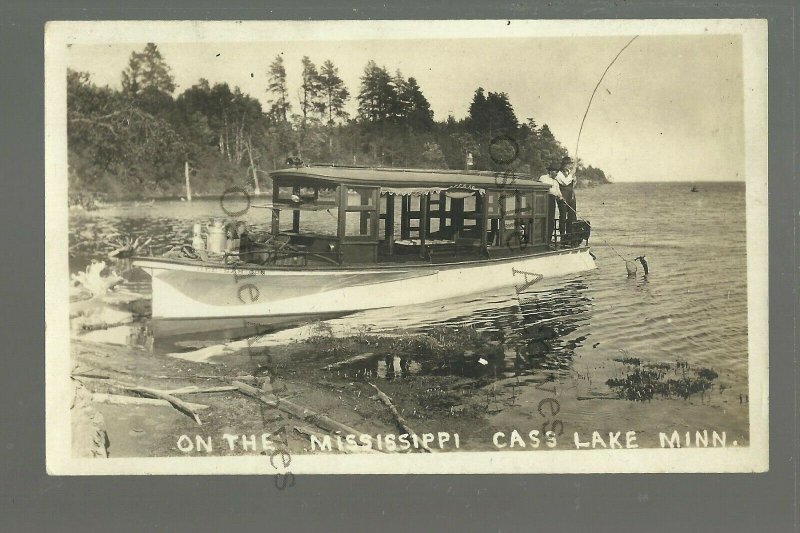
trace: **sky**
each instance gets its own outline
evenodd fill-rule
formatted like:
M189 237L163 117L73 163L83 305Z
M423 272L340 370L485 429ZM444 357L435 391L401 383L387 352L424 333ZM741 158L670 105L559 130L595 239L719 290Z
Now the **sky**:
M546 123L574 157L580 124L594 87L614 57L633 36L542 37L377 40L202 43L156 42L175 78L178 94L204 77L212 83L225 82L260 100L267 110L267 67L278 53L284 57L292 101L296 112L302 57L307 54L318 67L328 58L336 65L352 96L347 109L354 115L360 75L370 59L392 72L399 69L405 77L415 76L437 119L464 118L476 88L507 93L521 123L532 116L539 125ZM642 35L631 44L608 71L591 104L580 138L578 156L587 164L601 168L616 181L721 181L744 180L744 123L741 38L737 35ZM145 48L143 43L69 46L68 67L90 73L95 84L120 88L120 76L131 53Z

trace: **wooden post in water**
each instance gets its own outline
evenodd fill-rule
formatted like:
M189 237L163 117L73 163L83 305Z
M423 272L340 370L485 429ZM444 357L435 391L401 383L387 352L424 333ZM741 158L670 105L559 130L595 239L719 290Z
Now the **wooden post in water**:
M261 195L260 187L257 174L257 170L254 161L252 153L252 140L248 135L248 152L252 174L254 182L254 195L258 196Z
M185 161L185 175L186 197L186 201L192 201L192 195L190 181L189 165L188 161Z

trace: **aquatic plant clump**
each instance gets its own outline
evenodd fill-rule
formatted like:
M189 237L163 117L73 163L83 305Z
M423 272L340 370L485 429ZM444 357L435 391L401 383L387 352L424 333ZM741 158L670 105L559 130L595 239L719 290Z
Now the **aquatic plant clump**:
M617 362L619 362L623 364L635 366L640 366L642 361L638 358L632 357L625 356L627 357L619 358L614 358L613 360Z
M637 358L637 363L625 362L636 367L627 373L624 377L607 379L606 383L610 388L615 390L620 398L635 401L649 401L658 396L664 398L679 398L687 399L693 394L705 392L713 387L713 381L718 377L718 373L711 369L705 368L691 369L687 366L679 365L674 366L666 363L645 364L641 367ZM670 373L677 376L680 371L680 377L668 377Z

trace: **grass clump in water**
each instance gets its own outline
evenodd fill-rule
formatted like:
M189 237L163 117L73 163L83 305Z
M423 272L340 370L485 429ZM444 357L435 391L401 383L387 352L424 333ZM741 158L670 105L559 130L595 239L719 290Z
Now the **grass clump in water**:
M642 366L637 364L635 369L626 373L624 377L608 379L606 384L617 392L620 398L635 401L650 401L655 397L688 399L692 394L703 393L713 387L713 381L718 377L718 373L708 368L691 369L688 365L679 365L673 366L667 363L649 363ZM669 376L672 372L676 377Z
M626 356L622 358L614 358L613 360L620 363L627 365L634 366L641 366L641 361L639 358Z

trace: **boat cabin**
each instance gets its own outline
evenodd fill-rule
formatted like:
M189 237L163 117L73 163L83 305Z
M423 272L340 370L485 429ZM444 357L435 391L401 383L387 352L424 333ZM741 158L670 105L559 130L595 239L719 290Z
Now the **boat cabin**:
M312 166L273 171L273 203L264 207L272 211L270 240L278 245L283 253L270 255L272 264L363 264L393 262L425 262L434 263L475 260L540 253L560 244L554 241L554 199L548 196L549 185L519 175L482 172Z

